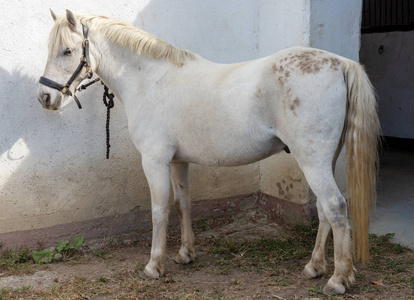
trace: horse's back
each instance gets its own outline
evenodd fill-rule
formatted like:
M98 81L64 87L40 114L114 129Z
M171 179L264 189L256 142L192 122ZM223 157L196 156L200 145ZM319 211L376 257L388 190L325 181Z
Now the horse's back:
M194 62L188 69L184 69L169 88L168 94L176 95L171 107L172 126L166 129L170 134L176 146L175 160L214 165L234 165L250 163L266 157L283 149L285 144L300 156L304 147L312 148L318 145L329 143L329 148L338 143L343 128L346 106L346 88L341 67L341 58L331 53L315 49L298 47L283 50L264 58L236 64L224 65Z

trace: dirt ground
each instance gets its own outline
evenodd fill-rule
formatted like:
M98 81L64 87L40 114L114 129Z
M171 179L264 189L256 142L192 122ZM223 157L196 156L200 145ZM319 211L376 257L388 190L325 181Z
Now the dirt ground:
M285 226L278 225L263 212L250 211L241 215L195 220L194 225L196 236L197 261L188 265L178 265L172 261L179 248L180 241L178 225L171 226L168 241L168 255L166 269L166 276L158 280L142 280L139 275L149 258L150 251L151 231L147 230L87 242L77 257L60 262L43 265L28 265L25 272L6 270L0 274L0 299L414 299L414 255L411 251L390 246L376 252L387 251L380 258L364 266L358 265L357 283L343 296L328 296L322 290L333 270L332 251L328 251L329 259L329 274L320 278L312 280L305 279L301 274L302 269L309 259L313 245L315 228L310 239L302 239L298 230L292 238L288 235L292 232ZM281 248L277 257L270 252L263 252L263 240L271 246L275 240L289 242L290 248ZM289 258L292 251L294 258Z

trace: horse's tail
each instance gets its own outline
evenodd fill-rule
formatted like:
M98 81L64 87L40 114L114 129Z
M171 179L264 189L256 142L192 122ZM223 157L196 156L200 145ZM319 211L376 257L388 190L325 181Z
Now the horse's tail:
M347 194L352 236L353 238L353 252L355 260L365 262L369 256L369 251L368 234L370 214L371 209L375 207L376 195L376 187L377 171L379 162L378 151L378 145L380 133L380 125L377 112L377 103L373 87L369 79L362 66L350 60L344 60L342 64L344 76L347 87L347 115L345 125L346 158L347 164Z

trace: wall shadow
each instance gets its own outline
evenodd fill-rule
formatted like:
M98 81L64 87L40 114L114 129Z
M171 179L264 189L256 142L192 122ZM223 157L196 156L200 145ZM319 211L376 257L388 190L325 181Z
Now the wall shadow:
M98 84L79 95L84 109L79 110L73 100L67 103L61 111L46 111L37 100L38 79L27 76L16 70L10 73L0 66L0 84L2 91L0 106L1 129L0 134L0 198L2 205L0 212L0 239L5 247L12 245L32 243L31 233L25 234L20 232L32 228L45 228L59 224L78 222L87 219L100 219L100 225L93 225L91 231L82 234L86 237L96 236L105 228L107 234L132 225L132 217L128 217L101 220L102 218L131 211L131 216L135 215L139 197L146 197L147 191L138 188L138 182L145 180L139 173L140 165L140 157L130 141L122 104L118 101L113 109L111 126L112 138L111 160L105 160L105 135L106 109L102 103L102 87ZM64 230L53 233L60 238L67 238L80 230L70 226L63 226Z

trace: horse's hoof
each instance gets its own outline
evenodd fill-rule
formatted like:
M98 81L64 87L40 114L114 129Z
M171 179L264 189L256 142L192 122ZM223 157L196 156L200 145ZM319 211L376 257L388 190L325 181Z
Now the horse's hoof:
M327 284L323 289L325 293L332 295L341 295L345 293L346 289L344 285L340 284L334 284L329 280Z
M302 276L303 276L308 279L312 279L316 278L320 276L317 271L313 268L311 267L305 266L304 270L302 272Z
M188 264L194 261L195 259L195 253L194 253L191 255L190 255L185 252L179 251L175 257L174 262L178 264Z
M184 257L177 254L174 260L175 263L180 264L188 264L194 261L194 259L193 259L189 256L184 256Z
M175 259L174 260L175 263L180 264L189 264L191 261L189 257L187 256L188 257L183 257L179 255L176 255Z
M312 279L320 277L324 274L326 273L326 268L321 267L320 270L319 270L309 263L305 266L305 267L302 273L303 276L308 279Z
M151 271L147 266L142 273L141 271L140 277L141 279L146 280L158 279L160 276L160 274L157 270Z
M139 276L142 280L154 280L154 279L148 276L145 272L141 272Z

